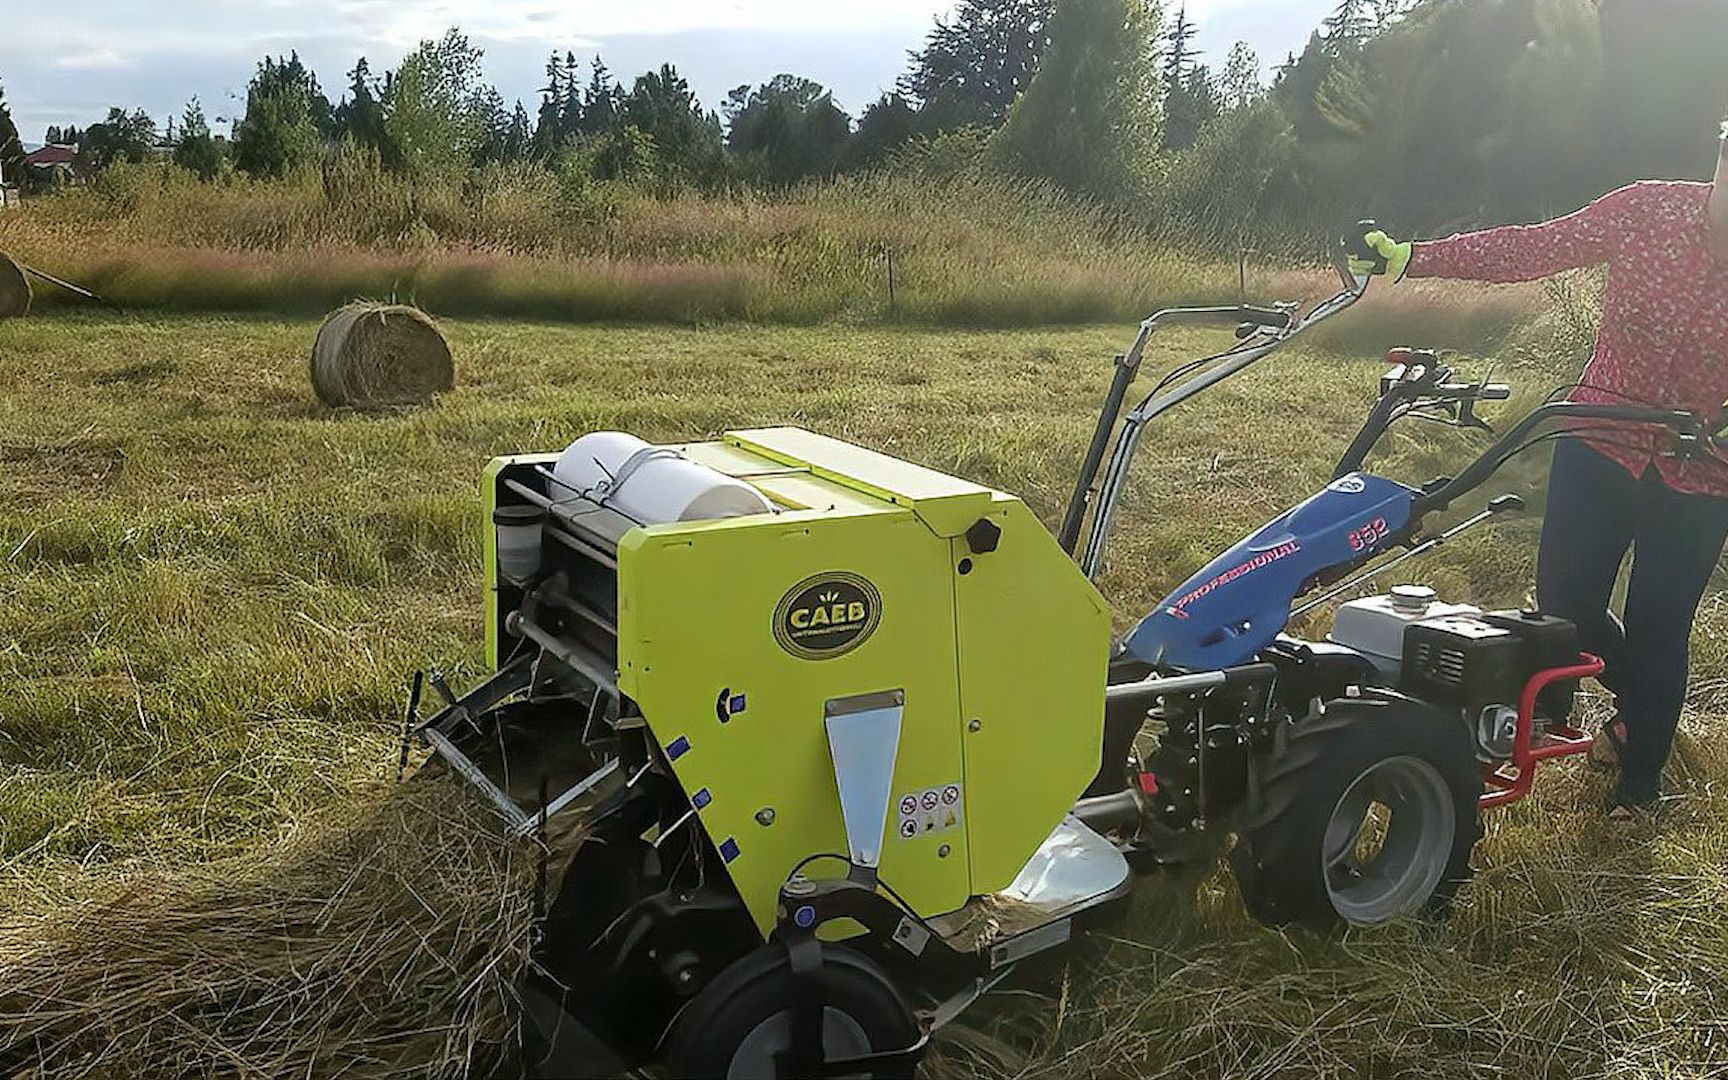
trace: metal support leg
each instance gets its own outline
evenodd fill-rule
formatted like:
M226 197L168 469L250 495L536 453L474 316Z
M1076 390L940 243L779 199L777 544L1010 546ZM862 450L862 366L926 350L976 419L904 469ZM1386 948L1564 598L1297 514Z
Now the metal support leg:
M822 956L820 943L813 933L794 928L782 934L782 943L787 950L791 979L788 984L790 993L789 1010L791 1025L789 1050L775 1062L778 1077L795 1078L821 1075L825 1061L824 1031L825 1011L820 975Z

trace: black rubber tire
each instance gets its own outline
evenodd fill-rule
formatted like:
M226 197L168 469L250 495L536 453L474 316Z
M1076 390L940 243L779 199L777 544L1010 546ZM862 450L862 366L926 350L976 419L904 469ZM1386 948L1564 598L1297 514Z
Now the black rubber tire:
M706 1080L728 1077L736 1055L752 1031L787 1010L791 977L783 947L771 943L731 965L712 980L680 1014L668 1037L663 1061L670 1076ZM824 944L822 964L818 974L826 1008L844 1013L864 1033L874 1053L907 1049L919 1039L919 1027L902 995L877 965L849 948ZM878 1069L864 1075L869 1080L912 1080L916 1072L915 1064L898 1068Z
M1441 878L1417 914L1442 913L1460 886L1471 877L1470 855L1481 834L1478 801L1483 789L1470 735L1457 718L1409 698L1337 699L1323 712L1292 727L1261 775L1241 821L1231 863L1244 904L1254 919L1271 926L1300 925L1324 933L1343 922L1328 892L1322 854L1327 825L1349 787L1372 766L1396 758L1417 758L1438 773L1448 789L1455 825Z

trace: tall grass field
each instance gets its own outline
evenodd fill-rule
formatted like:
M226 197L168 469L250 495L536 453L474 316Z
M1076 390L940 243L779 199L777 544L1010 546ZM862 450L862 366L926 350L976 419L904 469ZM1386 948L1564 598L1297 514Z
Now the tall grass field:
M901 214L848 217L846 185L779 206L737 204L715 225L695 202L625 207L596 231L487 228L485 240L445 225L422 271L408 243L320 209L327 193L284 186L278 208L225 220L220 188L180 196L142 184L125 214L91 217L102 190L0 220L0 245L53 270L82 273L138 309L124 317L51 304L35 318L0 325L0 941L23 942L54 912L185 867L267 864L307 819L367 801L393 778L407 674L430 664L462 688L481 677L479 470L495 454L560 448L585 431L614 428L669 442L766 424L801 424L1021 495L1051 524L1060 511L1118 352L1151 304L1235 290L1235 267L1198 267L1070 226L1053 204L999 230L985 192L929 210L909 187ZM1260 929L1243 914L1226 873L1209 865L1147 880L1127 917L1051 968L993 995L940 1041L929 1068L938 1077L1716 1077L1728 1068L1728 758L1720 746L1728 703L1728 602L1709 598L1696 636L1694 688L1670 782L1677 795L1658 827L1612 828L1603 819L1604 782L1571 762L1547 769L1532 800L1488 816L1475 879L1446 923L1322 938ZM1590 332L1591 280L1542 291L1393 291L1305 349L1277 357L1174 415L1148 439L1103 585L1124 626L1212 554L1321 485L1374 395L1384 344L1446 344L1520 389L1512 414L1575 374ZM315 404L304 371L316 321L299 311L391 284L445 304L445 327L457 352L458 388L427 408L374 415L336 413ZM1448 597L1504 606L1527 600L1538 523L1537 513L1470 534L1412 573ZM1373 466L1418 482L1458 465L1479 437L1413 426L1391 436ZM865 310L871 251L886 241L901 253L903 320ZM1147 366L1158 371L1225 342L1187 331L1159 339ZM1482 495L1518 490L1539 510L1544 462L1529 458ZM1251 289L1314 292L1325 283L1312 273L1261 271ZM655 303L681 325L568 323L576 313L636 321ZM122 1075L87 1063L56 1074ZM1079 325L1015 329L1060 316Z
M1233 300L1245 285L1253 295L1290 293L1290 266L1320 261L1325 239L1317 234L1308 250L1269 255L1247 236L1244 267L1188 256L1155 210L1097 208L1041 184L970 172L939 176L868 174L779 194L655 197L630 187L566 183L539 166L489 167L461 184L415 184L381 171L363 155L342 155L324 169L273 182L202 184L185 172L158 165L114 166L92 185L28 201L21 212L0 215L0 248L26 264L88 287L125 310L316 315L358 297L414 302L443 315L573 322L622 321L710 325L721 322L1011 328L1136 320L1162 305ZM1403 311L1459 336L1501 333L1532 306L1528 296L1471 300L1460 309L1405 303ZM83 302L69 293L43 286L39 299L46 307ZM1324 288L1323 275L1301 288Z

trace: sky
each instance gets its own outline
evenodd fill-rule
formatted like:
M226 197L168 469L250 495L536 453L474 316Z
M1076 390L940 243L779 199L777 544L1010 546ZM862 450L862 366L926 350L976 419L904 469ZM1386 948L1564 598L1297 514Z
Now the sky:
M218 132L243 104L245 88L259 57L296 50L317 73L329 97L338 98L357 57L366 56L374 73L393 67L418 41L459 25L484 50L487 73L508 100L521 99L533 113L548 51L600 52L613 73L627 80L663 62L675 63L709 107L717 107L731 88L788 72L821 81L854 116L893 84L936 17L951 10L952 0L349 0L68 0L15 3L0 2L0 81L24 140L38 143L48 125L86 125L103 117L110 106L143 107L161 125L196 95ZM1200 26L1204 59L1220 64L1233 41L1246 40L1269 66L1300 46L1336 0L1188 0L1189 14Z

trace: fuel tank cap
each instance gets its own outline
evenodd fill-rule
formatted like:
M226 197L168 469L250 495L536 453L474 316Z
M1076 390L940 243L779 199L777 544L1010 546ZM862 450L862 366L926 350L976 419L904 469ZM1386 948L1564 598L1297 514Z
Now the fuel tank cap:
M1400 585L1392 588L1390 594L1392 605L1397 612L1408 614L1419 614L1426 611L1438 598L1434 588L1422 585Z

